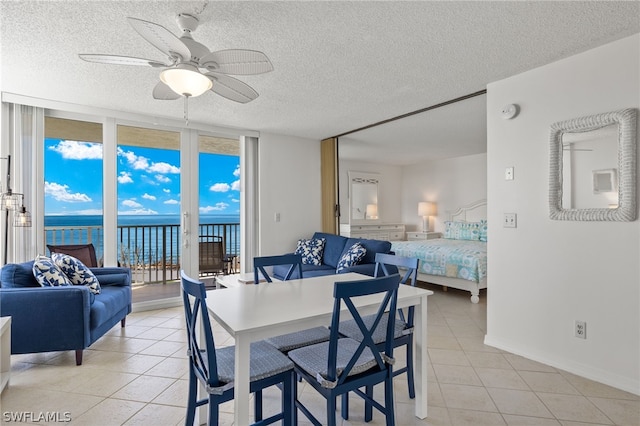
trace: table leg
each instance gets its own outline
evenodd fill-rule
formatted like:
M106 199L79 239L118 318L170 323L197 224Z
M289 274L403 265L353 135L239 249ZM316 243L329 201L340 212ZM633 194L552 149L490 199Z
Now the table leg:
M427 296L425 295L420 297L420 303L416 307L414 315L414 370L415 392L415 413L416 417L423 419L427 417L427 365L428 360L427 345Z
M235 335L235 376L234 402L235 406L234 425L249 425L249 404L250 394L249 390L250 352L250 340L247 336Z

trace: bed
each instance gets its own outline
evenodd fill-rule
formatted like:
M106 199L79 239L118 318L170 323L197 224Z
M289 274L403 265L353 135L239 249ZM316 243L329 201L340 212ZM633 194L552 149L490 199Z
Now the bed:
M416 241L392 241L392 249L398 256L416 257L420 259L418 274L418 280L444 286L445 290L449 287L469 291L471 295L471 303L479 303L479 291L487 287L486 200L480 200L460 208L448 215L444 236L449 238L444 238Z

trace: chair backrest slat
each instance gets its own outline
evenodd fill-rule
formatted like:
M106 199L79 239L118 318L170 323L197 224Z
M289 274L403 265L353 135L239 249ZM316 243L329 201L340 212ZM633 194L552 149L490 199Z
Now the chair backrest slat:
M204 282L194 280L187 276L184 271L181 271L181 283L183 300L187 330L188 346L188 355L190 359L191 367L200 380L212 387L220 386L217 371L217 364L213 334L211 328L211 324L206 304L206 294ZM204 341L204 347L201 343L200 334L202 330ZM201 327L197 318L200 317Z
M419 263L419 259L417 258L400 256L381 253L377 253L375 258L376 262L375 273L374 277L392 275L388 272L387 265L392 265L406 270L400 281L401 284L404 284L414 286L417 279L417 275ZM399 308L398 313L400 319L406 323L408 327L412 327L414 322L414 316L415 306L408 307L408 314L406 319L403 311Z
M397 304L397 293L400 281L400 276L397 274L364 280L338 282L334 283L334 308L332 318L329 348L329 355L327 369L327 380L336 382L340 384L344 382L360 356L367 348L371 351L379 369L383 370L387 368L386 363L379 352L373 340L373 332L379 323L386 310L395 311ZM363 337L357 349L338 378L337 376L337 351L339 336L340 314L343 302L358 326ZM374 294L384 294L383 300L379 304L372 327L368 328L365 324L359 311L353 299ZM390 316L387 323L386 336L389 343L385 345L385 356L393 358L393 347L391 343L394 334L395 316Z
M302 279L302 256L298 254L285 254L285 255L254 257L253 261L254 265L254 283L259 284L261 275L268 282L272 282L272 278L265 268L270 266L289 265L289 268L284 277L284 281L291 279L295 270L298 269L298 277Z

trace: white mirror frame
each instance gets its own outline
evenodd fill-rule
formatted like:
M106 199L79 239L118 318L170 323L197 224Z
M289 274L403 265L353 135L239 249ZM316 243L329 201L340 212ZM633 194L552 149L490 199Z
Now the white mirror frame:
M380 218L381 216L379 201L379 195L380 175L376 173L369 173L353 171L348 171L349 184L348 188L349 210L349 224L373 224L381 222ZM354 184L366 184L374 186L375 188L377 203L377 214L375 219L355 219L353 214L354 204Z
M636 195L636 152L637 148L636 123L637 110L633 109L624 110L582 117L565 121L557 122L551 125L550 140L550 171L549 196L550 218L556 220L591 221L633 221L637 218ZM563 193L563 147L562 138L564 133L573 132L586 132L598 129L613 124L618 124L618 208L610 208L564 209L562 205Z

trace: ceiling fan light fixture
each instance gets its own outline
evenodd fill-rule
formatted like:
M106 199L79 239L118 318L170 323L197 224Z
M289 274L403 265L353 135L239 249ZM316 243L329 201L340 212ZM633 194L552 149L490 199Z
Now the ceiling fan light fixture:
M196 70L186 64L182 64L177 67L166 69L160 73L160 79L172 89L176 93L183 96L194 97L199 96L212 88L213 84L210 79Z

